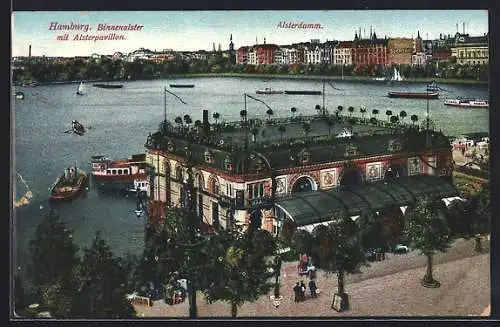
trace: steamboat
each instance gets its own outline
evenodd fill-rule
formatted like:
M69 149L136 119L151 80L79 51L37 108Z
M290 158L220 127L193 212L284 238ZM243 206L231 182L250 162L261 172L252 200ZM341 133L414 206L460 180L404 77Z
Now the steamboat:
M64 173L58 178L51 189L50 198L51 201L55 201L72 200L76 198L85 190L87 182L87 175L84 171L80 169L75 166L65 169Z
M92 176L93 180L104 182L127 182L132 183L136 180L147 178L146 167L145 154L138 154L133 156L129 159L113 160L101 155L91 157L92 171Z

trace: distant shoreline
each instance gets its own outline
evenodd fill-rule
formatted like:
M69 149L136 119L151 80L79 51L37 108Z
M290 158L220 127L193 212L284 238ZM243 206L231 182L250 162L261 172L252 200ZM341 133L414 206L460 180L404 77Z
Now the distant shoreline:
M362 76L344 76L343 80L341 76L303 75L269 74L250 74L228 73L193 73L191 74L174 74L167 76L149 79L119 80L108 81L102 80L82 80L87 83L104 82L121 82L138 81L159 80L163 80L185 78L204 78L208 77L233 78L250 78L268 80L290 79L295 80L319 80L338 81L356 83L386 84L390 81L378 81L374 80L374 77ZM481 81L457 79L429 78L411 78L403 80L403 83L410 83L414 84L425 83L430 83L434 81L439 84L450 84L473 85L488 85L489 81ZM39 86L46 85L72 84L81 83L80 79L75 81L58 81L42 83L38 83ZM16 86L21 86L18 84L13 84ZM30 85L26 85L26 87L30 87Z

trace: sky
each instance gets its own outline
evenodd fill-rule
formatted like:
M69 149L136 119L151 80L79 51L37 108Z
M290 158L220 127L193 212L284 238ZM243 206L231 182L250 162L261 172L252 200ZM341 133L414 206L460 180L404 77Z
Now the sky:
M224 50L228 49L229 38L232 33L235 48L264 42L282 45L319 39L322 43L327 40L353 40L354 32L360 29L367 38L372 27L378 37L416 37L418 30L422 38L438 38L440 33L454 35L458 28L461 33L465 21L467 33L473 36L483 35L488 32L488 12L484 10L338 10L336 11L165 11L161 12L145 11L122 12L118 11L12 12L12 56L27 56L29 45L32 45L32 56L89 56L94 53L100 54L127 53L143 47L154 50L172 49L178 51L213 50L213 42ZM60 31L48 30L52 21L61 24L89 24L91 28L86 34L81 31ZM124 36L125 40L74 41L75 34L83 34L92 35L106 35L112 33ZM97 31L98 24L122 25L135 24L144 26L141 31ZM282 22L320 24L322 28L294 29L277 27ZM57 36L69 33L68 41L56 40Z

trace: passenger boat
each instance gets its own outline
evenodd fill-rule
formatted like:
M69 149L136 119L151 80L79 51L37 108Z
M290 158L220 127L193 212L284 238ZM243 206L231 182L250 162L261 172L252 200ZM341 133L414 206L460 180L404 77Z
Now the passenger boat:
M172 88L194 88L195 85L193 84L170 84L168 85Z
M80 169L75 166L65 169L64 173L57 179L55 183L51 189L50 198L51 201L55 201L72 200L74 199L85 190L87 182L87 175L84 171Z
M256 91L256 94L283 94L284 92L280 90L275 90L271 88L267 87L265 89L261 89Z
M121 84L117 84L99 83L94 83L93 86L95 87L109 89L114 89L123 88L123 85Z
M111 182L130 182L139 179L147 178L145 154L139 154L137 155L133 155L131 159L117 160L111 160L103 156L94 156L91 158L92 170L92 175L93 179L104 182L108 181Z
M296 95L320 95L323 93L320 91L311 91L289 90L285 90L284 92L285 94Z
M131 184L126 190L133 193L147 192L149 187L149 182L147 178L143 178L139 179L135 179L132 186Z
M409 98L428 99L438 99L439 97L439 93L437 92L388 92L388 96L391 98Z
M444 102L445 105L464 108L489 108L489 100L470 99L468 98L458 98L456 99L446 99Z

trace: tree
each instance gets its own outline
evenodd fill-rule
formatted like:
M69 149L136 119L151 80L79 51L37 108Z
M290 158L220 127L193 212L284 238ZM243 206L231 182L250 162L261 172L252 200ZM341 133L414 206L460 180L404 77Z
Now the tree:
M316 106L315 104L315 109L318 115L321 115L322 114L321 109L321 107L318 103Z
M355 222L350 218L346 216L342 216L326 226L322 225L315 227L311 234L304 230L297 230L292 237L292 244L299 253L305 253L310 255L316 267L321 269L329 273L336 273L338 281L338 288L332 300L332 309L334 306L335 297L340 296L344 304L339 310L349 310L348 297L345 292L344 281L345 274L353 273L359 269L360 265L365 264L366 260L362 249L359 245L358 238L358 228Z
M370 123L373 125L377 125L378 122L376 118L375 117L371 117L370 119Z
M270 120L274 113L272 109L268 109L266 112L267 116L268 114L268 119Z
M390 118L390 122L393 124L397 124L399 121L399 117L397 116L391 116Z
M90 248L85 248L83 259L76 272L78 293L75 299L76 302L75 313L77 317L94 318L126 318L135 316L135 310L126 297L126 273L121 259L114 256L110 248L102 238L99 231L91 244Z
M349 116L351 117L355 109L354 107L350 106L349 108L348 106Z
M231 316L236 317L239 306L246 302L251 302L268 293L275 286L270 279L275 276L272 269L275 264L268 259L275 251L275 243L273 238L266 230L253 231L251 228L244 232L238 230L228 231L223 231L213 238L219 239L211 247L211 255L207 266L210 271L204 276L218 276L217 279L207 278L202 282L204 294L208 302L223 301L229 302L231 306Z
M189 126L192 122L192 117L191 119L190 115L186 114L183 118L184 118L184 122Z
M293 119L296 113L297 109L296 107L292 107L290 110L292 114Z
M407 116L407 115L406 111L401 111L399 115L401 119L402 120L404 121Z
M414 114L415 115L411 115L410 120L411 118L412 124L415 124L418 120L418 116Z
M379 114L379 110L377 109L373 109L372 111L372 115L376 117L374 118L378 117Z
M47 287L71 275L73 267L77 264L79 260L77 256L78 248L74 243L72 237L72 231L67 229L64 223L59 220L59 215L51 210L45 217L43 221L37 226L34 239L29 241L29 249L31 256L31 263L29 271L34 283L35 287L40 290L44 287Z
M390 118L393 114L391 110L387 110L386 113L387 117L388 115L388 120L390 120Z
M242 120L245 120L247 116L247 111L245 110L241 110L240 112L240 116Z
M174 119L174 120L176 124L181 125L183 122L182 118L179 116Z
M365 118L365 113L366 115L367 109L365 108L361 108L359 109L363 119Z
M475 251L482 252L481 237L486 234L490 232L491 216L491 211L490 192L488 184L483 184L477 193L473 197L471 203L471 208L472 214L470 217L472 218L471 225L472 230L474 234L475 244Z
M218 124L218 121L220 117L220 114L218 112L214 112L212 116L214 119L216 124Z
M340 114L341 114L343 110L343 106L339 105L337 108L337 110L339 113Z
M443 216L441 201L434 201L428 198L423 198L415 204L407 209L407 224L405 229L405 233L410 244L415 248L420 250L427 258L427 268L426 273L422 281L422 285L426 287L439 287L440 283L433 278L432 262L433 256L437 251L445 252L449 247L451 242L449 227L447 227L446 220Z

